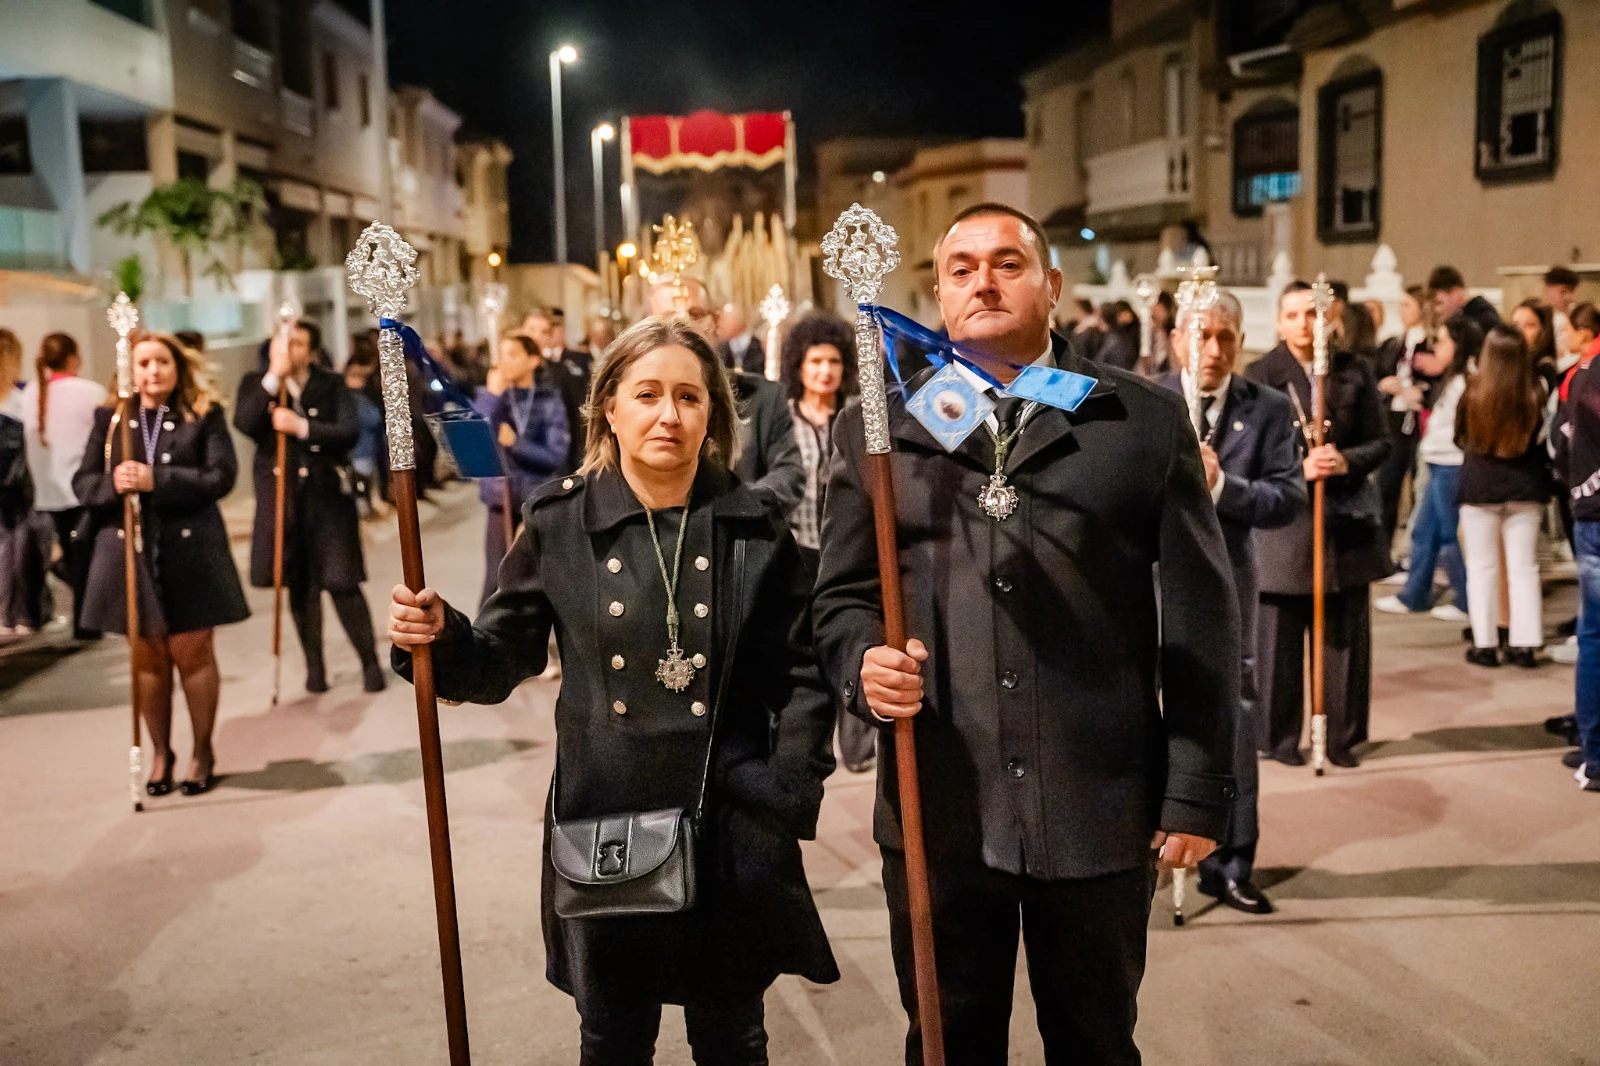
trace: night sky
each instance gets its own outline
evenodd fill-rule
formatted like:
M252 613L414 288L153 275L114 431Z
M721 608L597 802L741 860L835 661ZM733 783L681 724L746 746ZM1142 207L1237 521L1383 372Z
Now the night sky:
M570 259L588 262L593 230L589 131L595 124L627 114L685 114L701 108L729 111L790 110L795 118L803 174L809 172L816 141L838 134L1021 135L1019 71L1104 29L1106 0L1059 0L1052 4L993 4L936 0L876 4L835 0L773 3L769 0L588 0L519 0L387 0L392 83L424 85L464 117L464 131L498 135L516 156L511 171L512 260L548 260L553 249L548 52L564 42L580 49L580 63L565 68L563 81ZM615 235L616 144L607 147L608 211ZM362 11L366 0L346 0L348 6Z

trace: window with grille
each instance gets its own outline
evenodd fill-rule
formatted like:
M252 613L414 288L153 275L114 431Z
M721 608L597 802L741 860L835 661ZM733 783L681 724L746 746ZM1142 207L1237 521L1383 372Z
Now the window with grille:
M1233 131L1233 172L1232 205L1235 216L1254 217L1261 215L1265 204L1292 199L1300 191L1299 152L1299 111L1295 103L1280 99L1258 106L1236 120Z
M1555 168L1558 135L1557 110L1560 80L1561 22L1555 11L1496 29L1480 39L1478 73L1478 130L1475 172L1483 179L1549 176Z
M1330 83L1319 90L1318 230L1322 241L1350 241L1375 239L1378 233L1381 190L1382 135L1382 76L1376 70Z

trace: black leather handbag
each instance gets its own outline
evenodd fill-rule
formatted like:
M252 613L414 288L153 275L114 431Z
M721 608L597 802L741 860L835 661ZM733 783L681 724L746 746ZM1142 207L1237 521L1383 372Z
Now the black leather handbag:
M605 815L562 821L556 815L557 781L552 781L550 854L554 873L553 905L557 915L565 920L680 913L692 909L696 902L701 826L715 745L717 716L731 675L737 627L731 625L717 693L711 709L709 737L698 798L692 807ZM744 541L735 542L736 603L743 603Z

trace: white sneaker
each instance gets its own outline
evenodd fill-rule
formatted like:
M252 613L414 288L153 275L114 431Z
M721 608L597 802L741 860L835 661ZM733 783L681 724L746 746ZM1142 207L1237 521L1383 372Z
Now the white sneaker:
M1396 596L1391 595L1376 600L1373 605L1376 610L1384 613L1400 615L1412 613L1410 609Z
M1470 620L1469 614L1453 604L1443 604L1433 608L1430 612L1431 617L1441 621L1455 623L1464 623Z
M1406 571L1402 569L1383 579L1380 583L1387 586L1401 586L1405 585L1408 579L1408 575Z
M1574 665L1577 661L1578 656L1577 639L1574 635L1562 643L1547 646L1546 653L1551 662L1568 665Z

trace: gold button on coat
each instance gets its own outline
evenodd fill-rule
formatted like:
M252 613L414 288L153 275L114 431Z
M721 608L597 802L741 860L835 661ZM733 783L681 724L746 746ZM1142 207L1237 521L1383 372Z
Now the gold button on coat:
M623 568L620 559L614 557L607 560L606 564L606 568L610 573L615 574L619 572Z
M625 669L625 660L622 655L618 654L612 657L611 662L612 668L619 671Z
M707 712L707 707L705 703L700 701L694 701L691 705L691 713L696 716L704 716Z
M708 558L702 555L697 557L694 561L695 570L702 571L708 570L709 562Z
M571 490L575 484L575 480L569 477L562 480L562 486L563 490Z
M612 601L609 606L609 613L614 617L619 617L623 614L625 609L624 604L620 601Z
M694 607L694 613L697 618L705 618L709 613L709 607L703 603L697 603Z
M700 653L696 653L691 660L692 665L697 669L701 669L705 668L707 661L706 656Z
M619 700L612 703L612 708L618 715L627 714L627 706L623 701Z

